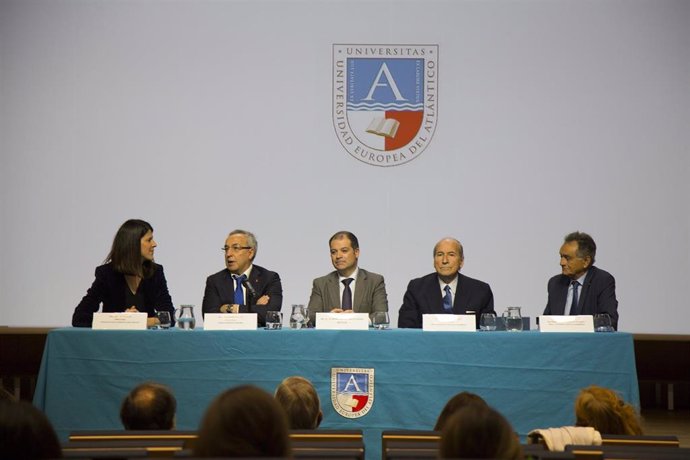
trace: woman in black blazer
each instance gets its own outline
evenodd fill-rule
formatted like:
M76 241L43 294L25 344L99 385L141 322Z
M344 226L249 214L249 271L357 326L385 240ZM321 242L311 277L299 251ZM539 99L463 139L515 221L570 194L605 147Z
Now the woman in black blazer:
M174 318L174 309L162 266L154 262L154 249L157 245L153 237L153 227L143 220L132 219L125 222L116 233L111 250L103 265L96 268L94 282L74 311L72 325L76 327L92 327L93 314L102 306L102 312L146 312L148 316L147 325L152 326L159 322L155 317L157 311L168 311Z

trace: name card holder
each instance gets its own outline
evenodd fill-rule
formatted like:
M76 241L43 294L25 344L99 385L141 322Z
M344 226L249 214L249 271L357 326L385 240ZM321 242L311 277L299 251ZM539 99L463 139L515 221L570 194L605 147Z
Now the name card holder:
M431 314L423 314L423 331L439 331L450 332L454 331L469 332L476 332L476 316L474 315Z
M93 313L92 329L97 330L147 330L147 313L140 313L120 312L118 313Z
M544 315L539 317L539 328L540 332L573 332L590 333L594 332L593 316L589 315L577 315L573 316L563 315Z
M316 312L316 320L315 329L326 330L368 330L369 326L369 313L330 313Z
M204 317L204 321L203 330L256 330L258 322L257 313L240 313L236 314L228 313L207 313Z

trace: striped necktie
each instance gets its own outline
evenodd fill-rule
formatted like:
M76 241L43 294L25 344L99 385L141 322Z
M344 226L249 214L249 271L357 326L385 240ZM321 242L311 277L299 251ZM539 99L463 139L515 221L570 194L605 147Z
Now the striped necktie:
M452 296L451 289L449 285L446 285L444 289L445 293L444 297L443 298L443 307L446 312L452 312L453 305L452 304Z

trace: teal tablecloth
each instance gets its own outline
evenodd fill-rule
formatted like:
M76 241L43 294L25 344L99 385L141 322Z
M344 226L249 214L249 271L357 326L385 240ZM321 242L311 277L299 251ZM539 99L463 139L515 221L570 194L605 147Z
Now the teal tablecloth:
M173 388L178 401L177 428L187 430L196 428L209 402L224 389L241 384L251 383L272 392L282 379L291 375L303 375L314 383L321 398L324 414L322 429L363 429L368 459L380 458L380 433L387 429L431 429L442 407L451 396L463 390L477 393L506 416L520 436L535 428L574 424L573 403L579 388L594 384L616 389L627 402L640 406L632 336L626 333L593 333L587 334L523 332L490 332L460 333L397 329L385 331L319 331L315 330L243 331L99 331L67 328L49 332L34 398L35 405L45 411L63 441L72 430L119 429L119 404L131 388L146 379L162 382ZM331 402L331 371L333 367L375 369L374 402L370 412L361 418L349 419L336 413Z

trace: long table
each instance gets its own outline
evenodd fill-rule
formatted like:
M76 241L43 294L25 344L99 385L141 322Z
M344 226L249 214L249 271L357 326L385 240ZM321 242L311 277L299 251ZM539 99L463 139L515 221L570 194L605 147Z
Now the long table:
M321 399L324 416L322 429L363 429L368 459L380 458L380 436L383 429L431 429L445 402L459 391L475 392L505 415L522 437L535 428L574 424L573 403L579 389L594 384L616 389L625 400L639 407L639 395L632 335L627 333L592 333L588 334L524 332L424 332L420 330L350 331L301 330L211 331L196 330L98 331L87 329L67 328L53 330L48 335L33 403L45 412L64 441L73 430L119 429L119 405L129 390L142 381L151 380L167 384L173 389L178 401L177 425L178 429L196 429L207 406L216 395L228 388L242 384L253 384L272 392L284 377L301 374L314 383ZM367 415L359 418L346 418L336 412L331 401L331 368L374 368L374 403Z

